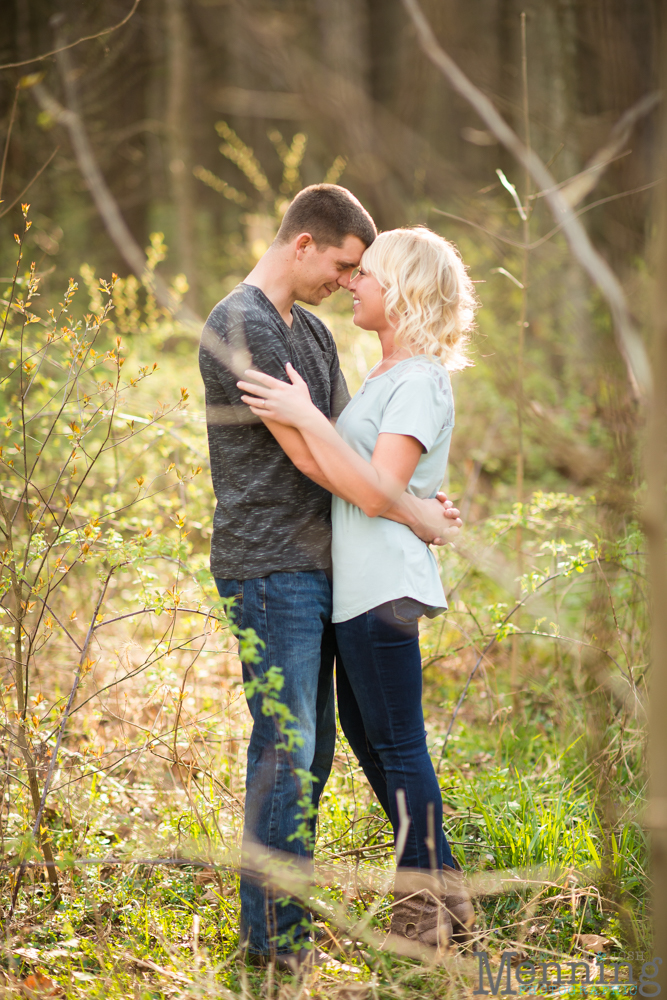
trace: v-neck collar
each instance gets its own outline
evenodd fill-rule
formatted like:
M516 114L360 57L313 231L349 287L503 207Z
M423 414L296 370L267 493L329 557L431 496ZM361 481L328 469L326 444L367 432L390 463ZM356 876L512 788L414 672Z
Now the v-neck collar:
M273 302L260 287L246 282L241 282L240 284L247 288L252 289L260 294L265 301L269 305L288 334L291 334L294 328L294 323L297 319L297 314L293 311L296 304L296 301L291 308L293 322L291 328L286 322Z

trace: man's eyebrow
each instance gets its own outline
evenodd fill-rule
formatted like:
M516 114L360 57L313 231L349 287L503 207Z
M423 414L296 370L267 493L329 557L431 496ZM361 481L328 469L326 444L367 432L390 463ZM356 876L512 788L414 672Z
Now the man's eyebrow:
M337 267L342 270L344 269L355 268L359 266L358 264L353 262L337 261Z

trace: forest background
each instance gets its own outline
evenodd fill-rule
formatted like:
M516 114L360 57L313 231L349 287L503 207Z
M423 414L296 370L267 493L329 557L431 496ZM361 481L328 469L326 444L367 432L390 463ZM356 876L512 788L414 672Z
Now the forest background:
M203 399L196 358L199 319L244 276L271 242L287 202L303 185L327 179L350 187L383 228L423 223L458 243L482 300L472 368L455 378L457 421L446 487L467 522L461 542L439 553L451 612L422 630L426 723L442 784L448 834L476 892L481 947L497 975L503 950L527 960L579 960L599 984L603 960L624 962L616 981L653 977L648 842L646 807L646 723L649 661L645 448L648 412L628 371L604 297L580 268L542 191L426 55L401 0L150 0L80 4L13 0L3 10L0 69L3 322L0 363L4 729L0 823L4 990L84 996L296 995L301 986L238 966L237 858L248 725L236 648L207 570L212 511ZM664 16L658 0L424 0L421 6L440 43L549 168L623 289L644 343L655 340L652 305L659 181L659 48ZM311 996L466 996L476 987L479 964L468 952L433 966L377 951L389 914L392 847L384 818L342 740L321 814L314 907L323 939L357 971L313 977ZM341 291L317 311L333 330L352 391L379 355L373 337L352 327L350 296ZM262 692L281 726L278 680Z

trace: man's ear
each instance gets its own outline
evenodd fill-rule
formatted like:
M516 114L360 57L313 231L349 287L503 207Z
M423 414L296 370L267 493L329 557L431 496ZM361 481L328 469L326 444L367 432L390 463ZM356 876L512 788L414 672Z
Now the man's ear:
M313 238L309 233L302 233L296 238L294 246L297 259L302 260L304 255L308 247L314 247L315 245Z

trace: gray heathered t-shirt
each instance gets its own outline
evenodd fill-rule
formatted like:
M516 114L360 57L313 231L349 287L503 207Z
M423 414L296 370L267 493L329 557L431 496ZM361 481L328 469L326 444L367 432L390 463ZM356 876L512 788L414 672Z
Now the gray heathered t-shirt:
M290 329L271 302L258 287L241 283L212 310L203 332L199 356L200 370L204 381L212 481L217 502L211 548L211 571L216 578L243 580L266 576L275 571L329 570L331 563L331 494L300 473L259 419L242 403L236 383L243 368L252 366L286 382L285 365L290 361L308 385L313 403L328 417L337 418L350 398L340 367L335 343L329 330L320 320L296 303L292 309L293 323ZM233 361L236 373L227 367Z

